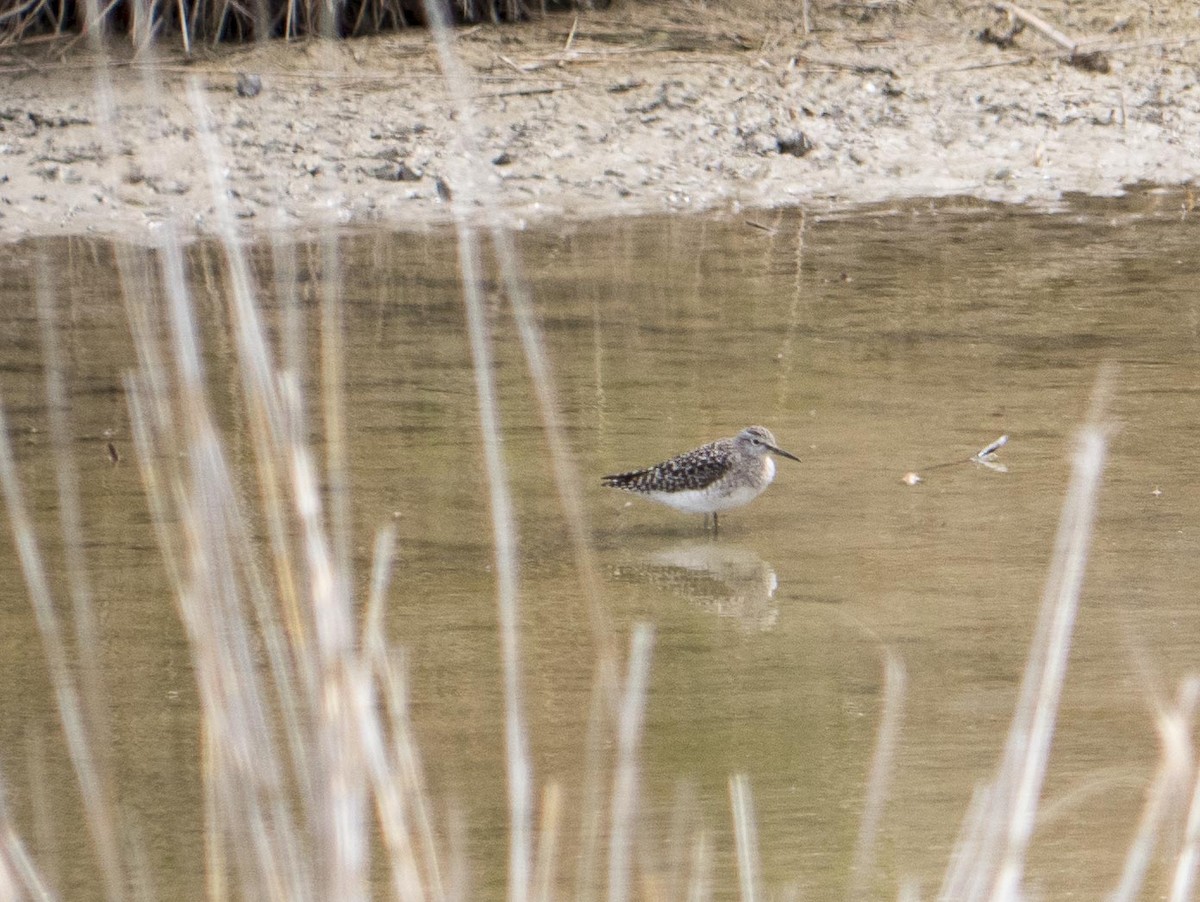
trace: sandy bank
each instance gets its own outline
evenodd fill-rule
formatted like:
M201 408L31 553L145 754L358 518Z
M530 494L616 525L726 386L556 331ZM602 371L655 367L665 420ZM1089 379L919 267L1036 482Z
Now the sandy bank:
M1101 39L1111 66L1106 74L1070 66L1047 40L1027 29L1008 50L980 43L973 34L993 20L986 8L921 2L863 18L825 10L806 36L797 22L695 9L628 6L580 15L568 48L574 15L557 16L524 25L468 28L455 33L458 52L475 77L490 192L514 220L796 205L820 209L919 196L966 195L1003 201L1052 204L1066 192L1113 194L1129 183L1187 184L1200 177L1200 20L1189 10L1155 20L1134 3L1126 20L1120 3L1059 24L1074 34ZM168 54L154 67L126 56L111 68L118 126L115 149L100 132L92 59L74 50L60 60L44 48L8 49L0 57L0 241L52 234L144 235L148 225L172 218L201 233L212 222L212 205L185 85L194 76L202 85L223 147L235 210L248 229L307 228L327 221L408 229L447 220L445 191L465 182L458 135L428 35L415 30L381 38L221 50L190 61Z

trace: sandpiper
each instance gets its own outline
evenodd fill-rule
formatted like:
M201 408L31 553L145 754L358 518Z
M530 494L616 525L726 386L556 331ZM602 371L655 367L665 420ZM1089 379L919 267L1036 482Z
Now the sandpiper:
M718 527L718 513L747 503L759 495L774 479L776 468L771 453L799 461L794 455L777 447L773 434L763 426L749 426L736 436L720 439L647 468L602 477L602 485L631 492L689 513L704 513L706 525L708 514L712 513L714 533Z

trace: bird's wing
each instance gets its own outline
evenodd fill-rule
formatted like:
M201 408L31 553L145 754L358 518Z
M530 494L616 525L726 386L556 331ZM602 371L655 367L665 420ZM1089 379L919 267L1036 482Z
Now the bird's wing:
M703 489L722 478L728 471L730 464L727 456L707 453L707 446L694 452L667 460L648 468L602 477L604 486L642 492L651 490L671 492Z

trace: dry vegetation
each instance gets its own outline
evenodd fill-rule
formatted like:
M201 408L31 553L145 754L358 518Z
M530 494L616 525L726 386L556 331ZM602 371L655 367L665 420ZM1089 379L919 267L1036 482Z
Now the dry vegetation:
M240 499L204 388L203 359L175 237L151 255L125 251L120 261L131 326L139 341L140 367L127 383L138 456L188 645L202 708L208 875L215 898L354 899L385 891L401 899L465 898L458 848L436 830L408 717L402 655L386 641L382 614L391 556L391 534L380 531L367 603L358 606L351 587L345 504L336 253L331 249L323 300L322 393L307 404L288 365L267 338L222 178L224 164L204 100L194 85L189 96L208 167L210 196L225 255L224 286L239 353L240 402L252 429L258 510L248 511ZM1001 766L964 820L960 842L946 875L944 898L1019 898L1086 554L1106 446L1098 416L1084 433L1021 700ZM557 786L533 784L525 754L514 594L504 575L516 551L495 417L497 403L482 301L481 235L460 212L473 197L470 177L456 187L455 221L494 515L498 617L505 658L510 814L509 899L550 898L563 880ZM122 850L122 813L102 775L103 699L93 699L65 663L64 635L85 650L91 629L84 585L73 583L76 618L63 623L52 599L8 447L0 440L0 480L56 684L61 713L108 899L148 893ZM78 7L37 0L8 4L2 23L8 40L63 33L100 21L142 43L158 33L216 40L322 31L378 30L421 20L405 0L342 7L337 23L320 22L317 3L248 7L230 2ZM652 634L644 625L633 632L622 667L612 649L626 646L599 627L595 743L615 748L611 768L588 775L601 790L604 835L589 833L579 843L608 850L607 867L588 874L587 891L622 900L634 894L638 816L637 757ZM581 570L592 585L586 527L578 512L577 488L554 417L554 399L508 237L494 223L487 234L505 271L505 291L526 342ZM18 830L0 807L0 895L50 896ZM735 774L730 785L743 898L760 896L753 801L748 782ZM871 885L873 826L886 797L890 737L886 715L851 885ZM476 184L485 168L464 98L469 87L442 33L438 47ZM814 5L824 21L928 14L934 3L869 2ZM1176 899L1190 898L1200 834L1200 793L1197 789L1175 872ZM1123 4L1060 4L1061 21L1083 32L1118 27ZM62 510L75 510L67 423L55 423ZM702 832L692 838L694 869L677 880L703 899L712 849ZM1144 845L1138 838L1117 897L1131 899L1140 891ZM304 423L318 411L332 453L321 463L306 442ZM471 2L458 9L462 18L513 17L521 10ZM1161 798L1151 797L1140 837L1160 829L1170 816ZM736 34L730 8L712 7L713 34ZM886 711L900 704L904 674L892 663ZM794 4L786 26L794 36L817 25ZM271 554L264 566L248 539L264 523ZM1164 754L1163 786L1178 785L1179 755ZM1185 22L1192 8L1183 2L1163 6L1162 14ZM55 306L48 296L40 305L48 336ZM50 381L49 409L62 409L61 387ZM68 515L64 543L83 552ZM370 885L373 863L387 878L386 890ZM1179 706L1190 717L1194 686Z
M97 31L126 36L139 48L156 39L167 39L189 50L194 43L234 43L267 38L294 38L313 35L346 37L376 34L428 24L422 0L343 0L335 5L313 0L21 0L0 0L0 45L34 42ZM718 1L666 4L686 12L689 19L720 33L731 22L760 22L768 25L763 44L850 24L862 24L897 16L919 16L973 22L993 6L1001 13L1007 4L956 0L790 0L784 3ZM1094 3L1066 2L1027 4L1036 15L1074 30L1076 37L1084 42L1122 33L1139 23L1156 30L1183 29L1196 24L1196 9L1186 0L1146 3L1103 0ZM610 0L444 0L445 13L459 23L516 21L560 9L608 7ZM990 33L1011 38L1013 29L1001 25ZM1031 24L1026 21L1015 26L1017 34Z
M349 0L335 5L313 0L216 0L122 0L101 4L94 0L59 0L5 0L0 5L0 43L12 43L98 30L129 36L138 47L159 36L171 36L188 49L192 41L213 43L272 38L294 38L309 35L352 36L375 34L427 23L422 0ZM451 0L450 13L462 22L513 21L531 13L524 0ZM543 2L537 8L544 13L546 6Z

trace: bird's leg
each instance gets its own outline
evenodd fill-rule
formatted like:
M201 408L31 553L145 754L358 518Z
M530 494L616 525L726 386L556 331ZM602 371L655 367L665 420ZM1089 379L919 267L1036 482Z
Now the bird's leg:
M714 511L712 515L713 517L713 534L715 538L718 533L719 527L718 514Z

